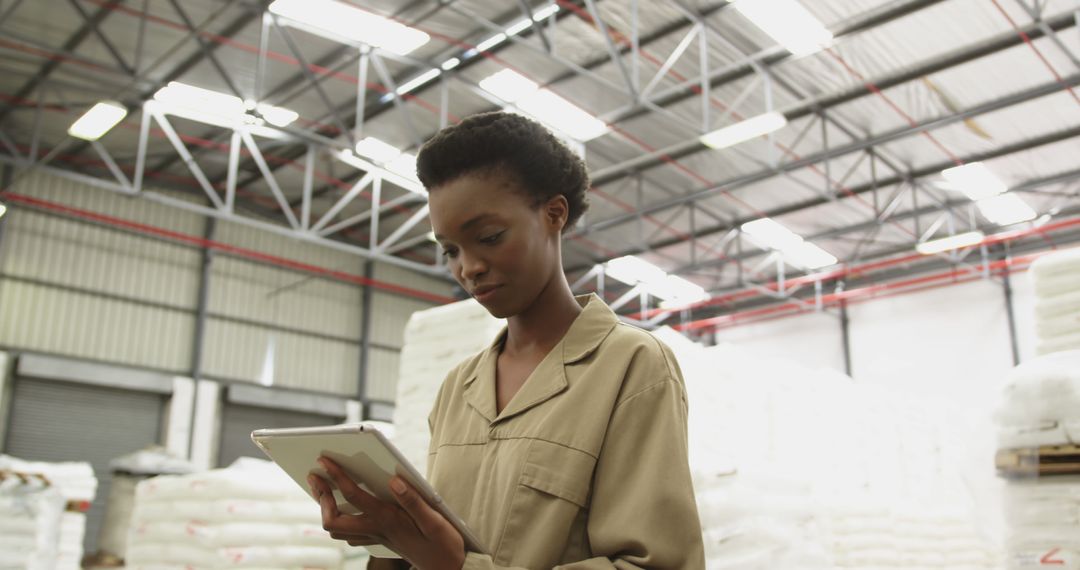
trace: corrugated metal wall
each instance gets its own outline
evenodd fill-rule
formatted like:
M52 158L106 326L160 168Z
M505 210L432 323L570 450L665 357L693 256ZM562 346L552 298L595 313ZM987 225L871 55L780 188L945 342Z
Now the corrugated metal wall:
M18 207L9 212L0 246L0 346L190 373L202 253L199 248L177 245L134 233ZM208 313L203 346L203 376L232 381L258 381L271 339L274 346L274 385L356 396L360 373L362 287L222 254L214 254L209 278ZM12 191L200 237L207 223L201 217L147 201L130 198L45 173L33 173L17 183ZM429 302L376 290L373 296L368 398L393 401L404 325L413 311L431 307ZM218 222L214 240L360 276L365 260L350 254L225 222ZM377 263L374 278L442 295L450 294L448 283Z
M189 367L198 275L199 250L31 210L13 209L6 220L0 252L0 345L16 348L171 370L185 370ZM202 220L142 200L133 200L49 175L33 174L16 184L14 191L95 211L105 212L178 231L200 233Z

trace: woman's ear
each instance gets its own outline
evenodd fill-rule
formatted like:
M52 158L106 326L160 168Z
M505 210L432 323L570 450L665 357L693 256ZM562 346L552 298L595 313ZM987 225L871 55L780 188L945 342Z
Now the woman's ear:
M569 205L564 195L557 195L545 203L541 208L546 226L552 230L556 234L561 234L562 230L565 226L568 219L569 211Z

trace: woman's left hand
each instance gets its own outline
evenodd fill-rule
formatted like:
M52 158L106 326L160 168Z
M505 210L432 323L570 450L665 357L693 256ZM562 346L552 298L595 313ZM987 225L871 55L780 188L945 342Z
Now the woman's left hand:
M362 489L332 460L324 457L318 459L345 499L362 513L358 515L343 514L338 510L331 487L323 478L313 475L309 476L308 482L319 501L322 512L323 527L336 539L343 540L354 546L383 545L394 551L420 570L461 570L465 559L464 539L448 520L429 505L415 489L400 477L394 477L390 483L396 502L392 503L380 500Z

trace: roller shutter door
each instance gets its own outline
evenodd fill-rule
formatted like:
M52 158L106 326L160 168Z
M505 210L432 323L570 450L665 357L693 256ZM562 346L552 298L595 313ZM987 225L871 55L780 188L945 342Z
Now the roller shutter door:
M55 462L70 461L83 461L91 463L98 481L97 493L87 516L87 525L84 546L86 554L96 552L98 535L103 518L111 480L109 462L113 459L159 442L163 415L167 399L163 394L109 388L58 381L16 377L14 384L9 428L5 444L5 453L25 460Z
M256 429L272 428L302 427L337 424L344 422L344 417L340 417L232 403L226 403L223 408L221 437L219 452L219 466L227 466L240 457L253 457L266 459L265 455L251 442L250 433Z

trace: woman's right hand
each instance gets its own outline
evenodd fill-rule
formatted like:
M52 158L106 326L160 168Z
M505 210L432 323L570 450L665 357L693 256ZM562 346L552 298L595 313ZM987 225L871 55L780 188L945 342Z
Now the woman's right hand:
M339 511L329 482L315 475L309 476L308 481L321 506L324 529L330 532L332 537L354 546L382 545L392 550L421 570L461 570L465 559L464 541L459 532L437 511L427 504L416 490L400 477L395 477L389 482L396 502L382 501L362 489L332 460L324 457L318 459L346 500L363 514L354 515L344 514Z

